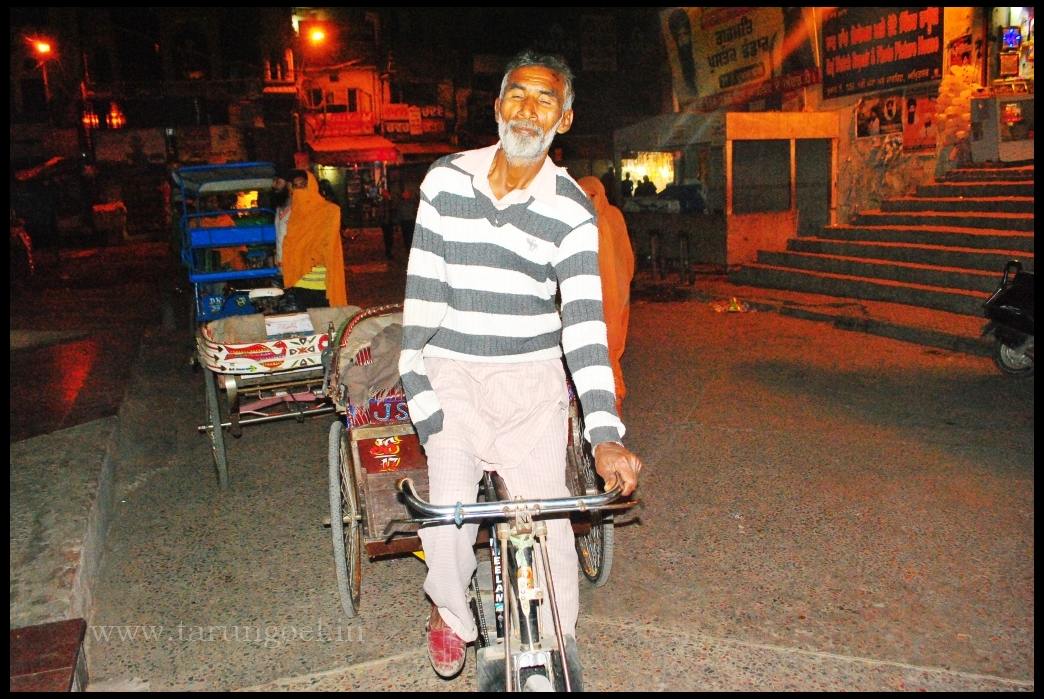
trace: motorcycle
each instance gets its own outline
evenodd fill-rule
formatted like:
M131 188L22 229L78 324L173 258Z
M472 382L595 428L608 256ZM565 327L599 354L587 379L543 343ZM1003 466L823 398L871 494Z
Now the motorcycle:
M984 304L984 315L989 321L983 329L983 336L993 336L992 358L999 369L1008 376L1025 377L1032 376L1034 369L1034 273L1023 270L1019 260L1010 260L1005 266L1001 284Z

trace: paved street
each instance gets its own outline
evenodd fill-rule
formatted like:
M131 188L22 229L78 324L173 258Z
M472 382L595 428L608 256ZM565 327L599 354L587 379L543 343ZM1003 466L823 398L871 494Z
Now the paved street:
M588 690L1032 690L1034 685L1033 382L1015 383L998 374L990 360L842 330L772 313L717 313L706 302L635 303L624 367L630 391L625 407L626 441L646 460L639 515L617 527L614 572L605 588L583 587L579 639ZM320 523L327 514L326 436L330 418L247 427L239 440L229 439L231 489L219 491L207 440L194 430L203 415L202 379L185 362L185 329L149 324L122 414L115 509L86 643L93 689L471 690L473 663L453 682L434 677L423 651L423 563L411 557L363 562L362 614L355 621L343 618L337 598L329 530ZM363 306L401 297L402 261L385 268L370 232L350 247L349 300Z
M36 277L28 288L13 287L10 308L11 353L10 362L12 381L9 387L11 409L10 436L11 443L115 414L123 398L123 392L136 359L144 328L162 323L164 302L170 297L176 273L167 245L155 242L142 242L114 247L63 249L58 256L53 249L38 251Z

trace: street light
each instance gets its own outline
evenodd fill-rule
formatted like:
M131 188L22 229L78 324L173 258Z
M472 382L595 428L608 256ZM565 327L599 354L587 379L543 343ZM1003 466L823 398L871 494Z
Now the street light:
M329 56L337 39L336 28L325 20L305 19L298 22L297 31L298 62L295 82L298 94L298 104L310 104L306 97L304 90L309 81L306 75L306 68L330 63ZM304 130L305 126L299 110L296 116L295 132L297 151L301 151L305 141Z
M54 52L52 40L42 37L26 37L26 40L32 48L39 61L38 65L41 69L44 86L45 100L49 108L50 102L50 96L49 81L47 67L47 61L54 58Z
M327 36L325 30L320 27L313 27L308 34L308 41L314 46L318 46L325 42Z

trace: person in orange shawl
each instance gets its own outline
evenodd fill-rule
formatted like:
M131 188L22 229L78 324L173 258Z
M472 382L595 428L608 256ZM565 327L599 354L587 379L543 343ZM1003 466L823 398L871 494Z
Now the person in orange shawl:
M608 203L603 183L593 175L579 179L578 183L594 205L599 233L599 264L602 287L605 322L607 327L608 351L616 388L616 405L618 414L622 414L622 404L626 391L621 368L621 358L625 350L629 313L630 286L634 273L635 261L625 221L620 209Z
M292 289L301 307L347 306L347 295L342 246L340 234L340 207L322 198L316 178L308 172L305 187L292 190L290 206L291 212L283 245L282 269L285 289Z

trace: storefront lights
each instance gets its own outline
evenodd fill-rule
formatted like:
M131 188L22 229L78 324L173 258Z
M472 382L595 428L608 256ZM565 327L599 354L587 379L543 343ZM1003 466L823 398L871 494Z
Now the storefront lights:
M82 118L82 122L85 128L92 129L98 128L100 121L92 106L86 106Z

